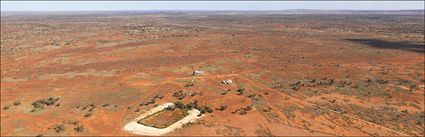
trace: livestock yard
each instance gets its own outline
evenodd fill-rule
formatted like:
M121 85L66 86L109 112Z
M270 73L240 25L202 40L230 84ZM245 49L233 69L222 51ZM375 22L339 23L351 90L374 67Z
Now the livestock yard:
M70 135L87 136L136 136L139 128L149 128L156 132L141 135L157 135L180 136L188 135L231 136L381 136L424 136L424 69L424 10L376 11L317 11L290 10L286 11L167 11L29 12L1 12L1 136L66 136ZM154 114L149 112L170 102L176 105L171 109L164 109ZM126 131L128 123L133 124ZM174 130L165 132L169 127Z

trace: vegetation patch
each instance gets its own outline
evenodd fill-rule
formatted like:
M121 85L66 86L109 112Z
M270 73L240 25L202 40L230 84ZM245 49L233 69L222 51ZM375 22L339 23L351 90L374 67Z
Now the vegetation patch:
M330 104L325 104L323 105L331 109L340 113L345 114L355 115L360 118L373 123L408 133L411 135L423 135L423 129L425 126L425 117L424 112L409 112L408 110L404 110L400 112L395 108L386 106L380 107L373 107L367 108L352 104L348 105Z
M178 90L180 91L177 91L173 93L173 97L178 98L176 99L181 100L189 96L190 97L192 97L200 93L194 92L183 92L183 90Z
M34 109L31 111L34 112L36 110L40 110L41 108L41 110L45 108L45 106L50 106L55 104L60 98L58 97L50 97L47 99L41 99L36 101L32 103L32 105ZM59 106L58 104L57 106Z
M158 99L162 99L164 96L161 94L157 94L159 95L156 95L152 98L147 101L143 102L140 103L139 106L147 106L151 104L155 104L157 98Z

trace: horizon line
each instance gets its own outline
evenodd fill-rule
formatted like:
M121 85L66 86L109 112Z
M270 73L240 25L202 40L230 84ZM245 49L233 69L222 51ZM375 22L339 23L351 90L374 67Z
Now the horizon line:
M140 9L142 10L35 10L31 11L21 10L1 10L1 12L79 12L102 11L111 12L130 11L294 11L298 10L311 11L313 10L318 11L425 11L425 9L316 9L310 8L312 9L294 9L268 10L257 9L253 10L242 10L234 9L236 10L227 9L221 10L223 9L160 9L154 10L150 9L146 10Z

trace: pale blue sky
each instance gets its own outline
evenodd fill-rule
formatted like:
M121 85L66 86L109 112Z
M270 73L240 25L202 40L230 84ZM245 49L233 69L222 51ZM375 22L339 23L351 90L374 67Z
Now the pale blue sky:
M298 9L327 9L336 10L340 9L363 10L393 10L416 9L424 9L424 1L411 1L407 2L395 1L359 1L361 2L348 1L344 2L340 1L295 1L262 1L264 2L256 1L234 1L230 2L222 1L158 1L127 1L123 2L113 1L53 1L54 2L32 1L21 2L17 1L1 1L1 11L83 11L110 10L275 10Z

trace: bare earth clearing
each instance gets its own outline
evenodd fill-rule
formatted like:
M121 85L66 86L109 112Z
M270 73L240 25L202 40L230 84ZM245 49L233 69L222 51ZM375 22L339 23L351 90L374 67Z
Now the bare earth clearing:
M165 103L165 104L155 107L139 116L134 120L130 122L124 126L124 130L137 135L141 135L154 136L164 135L184 126L185 125L194 122L198 119L202 118L203 115L200 115L200 111L196 110L197 109L188 110L188 114L183 117L179 117L178 119L174 118L169 119L174 121L168 125L166 125L159 127L151 123L159 123L164 120L162 119L156 122L151 120L151 119L155 118L156 114L160 113L167 108L172 107L175 105L172 103ZM182 109L174 109L176 113ZM141 124L137 122L141 120L142 120L142 124ZM144 124L148 123L148 125Z

